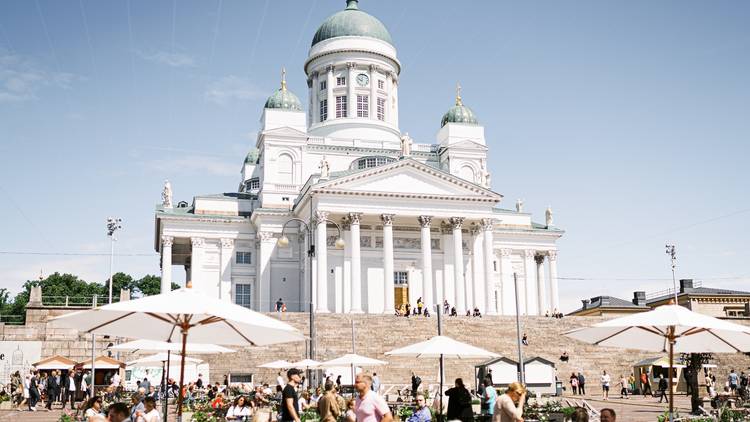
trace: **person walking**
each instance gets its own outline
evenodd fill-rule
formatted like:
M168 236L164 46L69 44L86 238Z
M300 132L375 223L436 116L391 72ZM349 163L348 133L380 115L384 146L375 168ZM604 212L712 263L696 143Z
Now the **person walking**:
M300 418L297 409L299 409L298 397L296 389L300 381L300 371L295 368L287 370L287 377L288 381L282 392L281 414L280 421L283 422L288 422L292 421L296 422L300 422Z
M52 408L52 405L55 400L59 394L60 387L57 374L57 370L53 370L47 380L47 402L45 407L49 412Z
M570 377L570 381L572 392L574 396L577 394L578 388L578 377L576 373L572 373Z
M526 397L526 389L524 385L517 382L513 382L508 387L505 393L497 399L493 413L492 422L523 422L523 409Z
M486 377L483 382L484 386L482 394L482 413L483 413L491 417L494 413L495 404L497 399L497 394L495 389L489 377Z
M650 377L648 371L644 372L641 372L640 378L642 389L642 393L644 397L648 394L649 395L653 395L650 384Z
M463 422L473 422L474 419L472 407L472 398L470 393L464 385L462 378L456 378L454 387L446 390L445 394L449 399L447 413L447 420L460 420Z
M668 401L666 391L668 388L668 383L666 379L660 373L659 378L658 388L659 396L659 403L662 403L662 400Z
M29 411L37 411L36 406L38 402L41 397L39 387L39 381L37 372L32 372L31 376L29 380Z
M380 387L381 383L379 377L376 372L372 374L371 380L372 384L371 385L372 391L374 391L378 394Z
M611 379L609 374L607 374L606 370L604 370L600 379L602 388L602 396L603 400L607 401L608 399L609 392Z
M736 394L738 385L739 383L739 377L738 375L735 371L735 369L731 369L727 379L729 388L731 393L732 394Z
M621 387L620 394L620 398L625 398L625 399L629 398L628 395L628 380L623 376L625 375L621 375L620 378L619 384Z
M325 392L317 402L317 408L320 419L320 422L336 422L341 413L335 393L335 386L333 382L329 381L325 383L324 388Z
M393 416L387 403L378 393L372 390L372 379L369 375L363 374L358 374L355 379L355 389L359 395L355 401L354 411L357 422L393 422Z
M75 410L75 403L76 399L77 389L74 370L69 370L68 375L65 379L64 386L64 392L63 405L62 407L64 410L66 403L70 402L71 410Z
M584 395L586 394L585 387L585 377L582 372L578 372L578 385L579 393L580 395Z

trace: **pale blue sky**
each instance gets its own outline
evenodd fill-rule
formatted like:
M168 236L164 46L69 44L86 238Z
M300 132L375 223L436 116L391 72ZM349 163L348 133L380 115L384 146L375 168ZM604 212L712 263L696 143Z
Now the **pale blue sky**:
M678 244L678 277L703 279L707 285L750 290L750 205L747 164L750 145L750 3L741 1L606 1L546 2L361 0L360 7L381 19L391 32L403 65L400 81L400 125L419 142L433 142L442 115L453 103L455 83L461 81L463 98L486 127L494 189L506 197L501 205L509 209L519 197L541 222L547 204L554 206L556 223L567 231L559 246L559 276L586 280L561 280L563 311L572 310L582 297L608 294L630 299L633 289L659 290L672 286L664 241ZM306 88L302 65L315 29L325 17L345 7L343 0L168 1L8 0L0 2L0 211L1 252L108 253L105 218L114 214L124 219L119 252L151 256L118 256L115 269L138 275L158 272L158 259L153 252L153 212L164 178L172 180L176 200L189 200L195 194L231 191L238 185L241 160L253 144L263 101L277 88L280 66L287 66L290 88L305 101ZM89 280L104 280L109 272L107 256L37 256L0 254L0 286L17 291L23 281L54 270L74 272Z

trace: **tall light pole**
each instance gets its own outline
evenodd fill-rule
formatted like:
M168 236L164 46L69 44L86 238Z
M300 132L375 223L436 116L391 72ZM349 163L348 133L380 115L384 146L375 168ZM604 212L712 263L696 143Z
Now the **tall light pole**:
M114 245L116 240L116 234L117 230L122 229L121 220L120 218L112 217L107 218L107 233L111 240L110 270L109 285L109 299L108 303L111 304L113 296L113 269L114 249Z
M520 316L519 295L517 273L513 272L515 298L516 316L517 341L517 345L519 364L519 382L525 385L525 369L523 359Z
M302 219L294 217L288 220L282 227L281 237L276 241L279 247L289 247L289 240L284 233L287 227L291 222L295 222L299 223L300 229L303 229L308 239L308 247L307 254L308 264L307 273L308 271L310 293L309 300L309 335L310 337L308 359L315 360L315 344L316 340L315 319L315 315L313 305L315 294L313 290L312 263L312 259L315 255L315 239L313 231L312 223L309 224ZM340 225L329 219L317 224L325 224L330 223L336 226L338 233L338 237L335 242L335 247L340 250L346 245L341 236L342 233ZM326 280L318 280L320 284ZM313 380L311 378L310 386Z
M675 274L676 262L676 249L675 245L670 245L668 244L665 246L666 250L666 254L670 255L671 263L672 276L673 282L673 286L675 305L678 305L678 298L676 280Z

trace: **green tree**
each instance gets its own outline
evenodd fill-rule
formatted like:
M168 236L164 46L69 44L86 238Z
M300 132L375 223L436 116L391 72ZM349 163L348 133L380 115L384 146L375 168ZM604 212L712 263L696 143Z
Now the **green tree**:
M147 275L142 278L134 282L137 292L142 296L147 296L159 294L161 291L161 279L159 276L151 275ZM173 282L171 285L171 290L177 289L181 286Z

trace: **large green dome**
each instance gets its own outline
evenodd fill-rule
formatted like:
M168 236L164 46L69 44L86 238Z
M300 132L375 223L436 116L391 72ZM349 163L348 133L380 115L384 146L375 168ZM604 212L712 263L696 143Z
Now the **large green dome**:
M325 20L320 26L315 34L311 46L325 40L337 37L350 36L356 36L373 38L381 40L393 45L393 41L386 27L376 18L358 9L358 0L347 0L347 7L342 11L336 13Z
M460 85L457 89L456 101L455 105L444 114L441 121L441 127L445 126L448 123L459 123L476 125L480 124L473 111L468 107L463 104L460 94Z
M298 97L293 93L287 89L285 77L285 70L282 70L282 76L281 87L268 98L265 104L264 108L269 109L282 109L298 111L302 111L302 105Z

